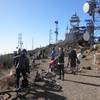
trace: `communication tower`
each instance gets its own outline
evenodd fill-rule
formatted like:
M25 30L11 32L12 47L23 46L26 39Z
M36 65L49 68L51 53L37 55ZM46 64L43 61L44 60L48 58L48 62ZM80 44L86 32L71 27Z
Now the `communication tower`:
M56 44L58 41L58 21L55 21L56 27L55 31L56 37Z
M83 6L83 9L85 13L88 13L91 18L92 23L92 27L94 28L92 28L91 37L91 45L95 44L94 43L95 38L96 38L100 37L100 0L88 0L88 2L87 0Z
M52 30L50 28L49 35L49 44L52 44Z
M17 48L22 50L23 43L22 40L22 33L19 33L18 36L18 47Z

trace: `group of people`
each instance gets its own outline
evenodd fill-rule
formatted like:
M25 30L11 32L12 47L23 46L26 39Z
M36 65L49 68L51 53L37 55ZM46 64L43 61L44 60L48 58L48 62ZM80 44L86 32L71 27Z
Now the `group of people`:
M56 67L59 73L59 75L58 79L60 79L64 80L64 64L65 66L64 62L65 64L64 60L65 62L64 58L66 53L65 54L66 50L65 52L64 50L61 46L58 50L58 53L57 51L54 47L52 50L50 56L51 56L51 60L49 64L49 70L52 71L53 71ZM70 66L70 68L73 74L76 74L76 70L75 70L77 62L79 65L80 62L75 49L71 49L70 47L70 49L67 54L69 55L67 55L68 57L68 61L67 66Z
M28 77L27 73L30 73L30 69L29 60L27 56L27 52L26 49L20 50L19 48L18 53L15 53L14 58L14 65L16 69L16 88L19 89L23 87L27 87L28 86L28 82L27 75ZM64 75L65 77L64 73L64 69L65 61L64 63L65 54L64 49L61 47L57 50L54 48L53 47L50 55L51 56L51 60L49 64L49 69L50 71L54 71L55 67L56 68L59 76L58 79L60 79L64 80ZM66 65L70 65L70 67L72 71L72 73L76 74L75 73L75 70L74 69L76 66L76 62L80 63L79 62L76 51L77 50L73 49L69 51L68 54L68 64ZM20 79L21 75L19 74L22 74L23 78L21 86L20 84Z

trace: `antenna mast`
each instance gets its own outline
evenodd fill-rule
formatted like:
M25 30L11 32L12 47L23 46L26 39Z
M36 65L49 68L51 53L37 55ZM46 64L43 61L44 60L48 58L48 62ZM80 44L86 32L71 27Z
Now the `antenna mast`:
M49 44L52 44L52 30L50 28L49 35Z
M56 27L56 32L55 30L56 38L56 44L58 41L58 21L55 21Z
M22 37L22 33L19 33L18 36L18 49L21 49L22 51L22 44L23 46Z

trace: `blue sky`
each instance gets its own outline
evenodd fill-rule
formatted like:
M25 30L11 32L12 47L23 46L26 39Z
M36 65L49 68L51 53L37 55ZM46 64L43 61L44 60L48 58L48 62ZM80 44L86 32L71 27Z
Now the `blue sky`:
M22 33L23 43L23 48L30 49L32 49L32 37L34 40L34 48L47 45L49 44L49 30L52 29L53 35L53 39L55 38L55 34L54 33L55 29L55 25L54 21L57 20L59 21L59 41L60 39L64 40L65 36L65 33L67 25L70 25L69 20L72 15L73 15L76 11L79 16L81 20L81 25L85 25L84 20L89 16L83 12L83 4L87 1L85 0L0 0L0 54L3 53L13 52L16 49L18 41L18 33Z

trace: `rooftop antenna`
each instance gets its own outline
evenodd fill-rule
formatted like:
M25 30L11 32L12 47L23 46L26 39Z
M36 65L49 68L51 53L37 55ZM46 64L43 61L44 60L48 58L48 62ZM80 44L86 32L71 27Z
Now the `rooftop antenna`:
M56 44L58 41L58 21L55 21L56 27L55 33L56 35Z

